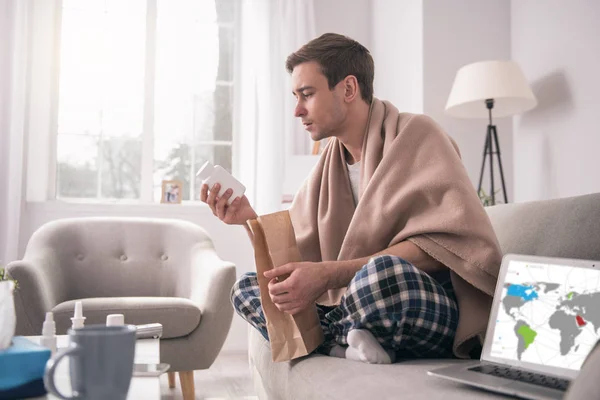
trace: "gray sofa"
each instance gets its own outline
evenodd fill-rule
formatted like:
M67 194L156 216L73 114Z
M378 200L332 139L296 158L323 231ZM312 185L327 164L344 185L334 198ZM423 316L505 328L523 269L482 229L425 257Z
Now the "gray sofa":
M464 360L442 359L408 360L389 365L371 365L349 360L317 355L313 355L289 362L272 363L269 344L254 329L250 329L249 346L250 363L256 389L261 399L418 399L500 399L506 397L455 383L449 382L427 375L427 371L438 367L469 362ZM600 260L600 193L569 198L494 206L486 209L494 227L504 254L511 253ZM582 398L574 393L567 395L569 399Z

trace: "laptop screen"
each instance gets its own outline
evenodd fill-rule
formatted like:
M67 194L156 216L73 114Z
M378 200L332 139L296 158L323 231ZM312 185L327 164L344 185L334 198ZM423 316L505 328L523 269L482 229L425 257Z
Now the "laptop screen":
M554 369L578 371L589 353L599 338L600 318L600 264L597 270L593 262L523 257L520 261L518 255L513 259L504 260L495 296L494 307L486 341L486 350L491 359L502 360L517 366L543 366L547 368L533 368L554 373Z

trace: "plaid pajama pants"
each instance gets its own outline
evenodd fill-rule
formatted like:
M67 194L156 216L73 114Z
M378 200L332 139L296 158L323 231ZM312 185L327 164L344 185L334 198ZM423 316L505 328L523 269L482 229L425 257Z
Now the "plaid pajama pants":
M434 278L403 259L393 256L376 256L358 271L348 286L339 306L335 307L317 306L320 320L325 336L325 343L316 351L327 354L335 344L347 345L347 333L353 329L368 329L385 349L395 351L399 358L414 357L447 357L452 355L452 347L458 320L458 309L448 271ZM247 273L236 282L231 292L231 301L237 313L254 327L268 340L268 334L260 301L259 287L256 273Z

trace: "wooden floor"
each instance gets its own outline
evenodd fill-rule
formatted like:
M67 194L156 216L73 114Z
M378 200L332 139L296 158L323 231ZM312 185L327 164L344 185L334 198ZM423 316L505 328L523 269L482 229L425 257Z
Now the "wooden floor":
M195 387L195 398L198 400L234 400L258 400L254 390L248 362L248 355L246 352L240 353L228 353L221 353L214 362L209 370L195 371L194 375ZM167 374L163 374L160 379L161 387L161 400L183 400L179 378L176 379L176 387L169 390Z

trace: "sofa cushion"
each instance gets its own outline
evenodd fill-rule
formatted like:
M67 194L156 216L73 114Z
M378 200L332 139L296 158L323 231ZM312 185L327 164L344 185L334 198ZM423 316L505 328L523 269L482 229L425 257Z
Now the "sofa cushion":
M486 208L501 247L503 254L510 253L569 258L600 260L600 197L600 193L558 199L499 205Z
M201 319L201 311L194 302L188 299L172 297L107 297L105 298L87 298L62 302L52 309L56 323L57 334L65 334L70 327L76 301L82 301L83 314L86 325L106 323L106 315L111 314L123 314L126 324L136 324L161 323L163 327L163 338L165 339L185 336L191 333L198 325Z
M436 399L444 400L506 399L504 396L427 375L427 371L454 364L458 365L469 361L453 359L425 359L400 361L391 365L377 365L316 354L287 362L275 363L271 361L270 345L255 329L251 328L249 342L251 371L261 377L254 383L258 385L257 392L266 394L270 400L317 399Z

